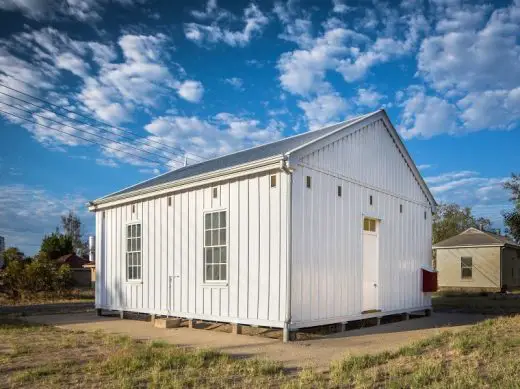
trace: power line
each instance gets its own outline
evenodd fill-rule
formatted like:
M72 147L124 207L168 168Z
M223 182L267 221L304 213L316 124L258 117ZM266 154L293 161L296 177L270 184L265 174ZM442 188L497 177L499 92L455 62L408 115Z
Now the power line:
M155 149L161 152L168 153L172 153L172 156L178 157L183 155L159 148L155 146L149 145L145 142L140 139L141 137L134 138L127 136L121 134L116 132L94 126L88 123L74 118L70 118L70 117L66 115L43 107L26 100L17 97L0 91L0 94L17 100L35 107L42 110L49 112L62 117L68 120L74 121L83 125L85 125L97 130L101 131L105 131L121 137L121 138L130 140L131 141L139 141L144 145L151 148Z
M78 112L73 111L61 106L51 103L46 100L30 94L24 92L8 86L0 82L0 86L34 99L42 102L56 108L57 109L61 109L68 112L85 118L86 119L111 127L115 128L121 131L127 132L136 135L133 131L127 129L112 125L108 123L103 121ZM178 150L186 155L186 150L177 147L171 146L167 147ZM8 74L6 75L16 80L27 84L26 82L19 79L11 75ZM160 145L165 146L160 142L149 138L149 141ZM190 154L204 161L204 158L195 154L191 153Z
M140 152L144 152L149 154L155 157L163 158L167 160L171 160L168 157L162 156L151 152L146 150L141 150L141 149L130 144L124 143L117 140L111 139L92 132L77 128L68 124L49 118L39 114L32 111L17 107L13 105L0 101L0 103L19 110L42 118L53 122L59 125L65 126L73 129L74 130L82 132L88 134L97 138L100 138L112 142L119 144L123 146L132 148ZM176 160L172 162L177 162Z
M60 125L69 127L77 131L80 131L93 136L123 145L134 149L138 151L147 153L155 157L163 158L164 159L170 161L172 157L169 157L151 152L150 151L141 149L133 145L121 142L117 140L111 139L95 133L87 131L83 129L77 128L66 123L61 122L44 116L36 112L24 109L4 102L0 100L0 103L27 113L33 115L40 117L46 120L49 120L55 123ZM96 126L92 128L97 129ZM48 111L53 113L53 111Z
M75 138L76 138L92 143L104 148L115 151L124 153L132 156L133 157L139 158L155 164L160 164L160 162L141 156L132 154L126 151L108 146L97 142L93 140L81 137L82 136L75 135L68 132L57 129L37 122L9 112L0 109L0 113L1 113L13 116L17 118L51 130L59 132Z

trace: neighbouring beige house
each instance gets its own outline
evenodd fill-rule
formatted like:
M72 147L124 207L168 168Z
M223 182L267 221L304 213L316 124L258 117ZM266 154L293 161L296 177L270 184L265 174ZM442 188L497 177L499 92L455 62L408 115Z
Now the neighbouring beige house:
M498 291L505 285L510 290L520 286L520 245L506 237L474 228L470 228L459 234L436 244L432 247L436 252L436 266L438 273L438 285L440 290L492 291Z

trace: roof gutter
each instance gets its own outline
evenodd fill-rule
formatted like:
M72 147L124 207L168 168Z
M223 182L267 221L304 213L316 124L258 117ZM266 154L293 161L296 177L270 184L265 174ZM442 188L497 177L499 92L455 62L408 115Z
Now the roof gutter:
M208 185L217 181L227 180L239 176L246 174L252 174L267 170L277 170L282 168L280 162L284 160L284 155L277 155L275 156L228 168L216 170L179 180L132 191L118 195L101 198L88 202L87 205L90 211L94 211L109 207L143 199L154 196L164 195L170 193L174 190L182 190L198 186Z
M466 245L446 246L432 246L432 249L447 249L466 248L476 248L495 247L503 247L504 245L505 244L501 244L497 243L498 244L494 244L474 245Z

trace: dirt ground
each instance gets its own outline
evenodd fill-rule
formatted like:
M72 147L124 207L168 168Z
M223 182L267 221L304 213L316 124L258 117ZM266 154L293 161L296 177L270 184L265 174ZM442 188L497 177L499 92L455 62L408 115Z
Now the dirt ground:
M311 367L319 371L328 369L330 362L351 355L373 354L385 351L394 351L415 341L422 340L444 331L458 331L487 318L483 315L455 313L436 313L429 317L424 317L405 321L332 334L318 338L284 344L279 340L259 336L237 335L211 330L183 328L169 329L154 328L150 322L109 317L97 317L93 312L79 313L37 316L29 316L24 319L30 322L51 325L66 329L89 331L103 331L115 334L128 335L137 339L148 339L161 340L180 346L199 348L213 348L237 357L249 357L253 356L280 361L288 368L300 368Z

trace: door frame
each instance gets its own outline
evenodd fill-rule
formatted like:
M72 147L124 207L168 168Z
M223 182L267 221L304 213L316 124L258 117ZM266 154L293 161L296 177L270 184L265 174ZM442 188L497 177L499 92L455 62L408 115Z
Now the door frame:
M364 285L365 279L364 268L365 264L364 253L364 237L365 233L376 236L376 274L377 286L375 294L375 307L369 311L381 311L380 300L380 230L383 219L372 214L367 214L363 213L361 220L361 248L362 270L362 296L361 301L362 311L365 311L363 304L364 304ZM365 231L364 226L365 219L374 220L376 223L375 228L375 232Z

